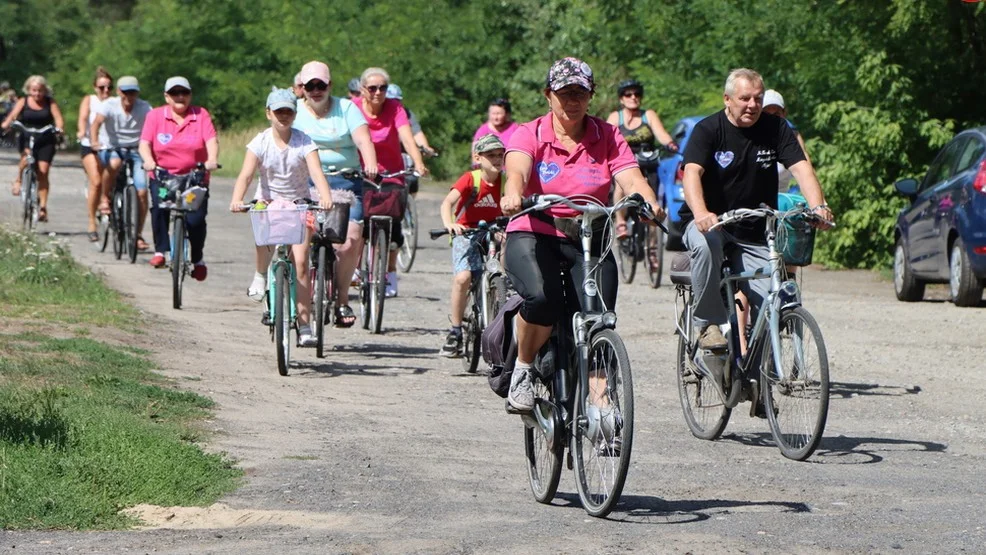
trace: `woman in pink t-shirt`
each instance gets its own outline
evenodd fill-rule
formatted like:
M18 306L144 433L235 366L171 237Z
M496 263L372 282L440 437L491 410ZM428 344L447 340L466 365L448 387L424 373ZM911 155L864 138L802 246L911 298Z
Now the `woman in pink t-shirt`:
M512 118L511 104L506 98L498 98L489 103L488 109L488 117L487 121L480 125L474 134L473 145L482 137L488 134L493 134L497 136L505 146L509 147L509 143L512 136L519 126Z
M401 152L401 145L412 158L416 172L422 176L428 173L412 133L406 111L398 99L386 99L386 94L390 78L388 73L382 68L371 67L365 70L360 78L362 97L356 104L366 119L375 148L378 164L384 172L392 173L404 170L404 164ZM397 296L396 250L390 252L387 279L387 297ZM392 221L390 240L399 246L403 245L400 220L396 219ZM369 226L364 226L364 238L369 233Z
M168 79L164 88L166 105L153 109L147 114L141 133L139 149L144 169L150 172L160 168L174 175L192 172L198 163L204 163L207 170L217 169L218 151L217 134L208 111L201 107L191 105L192 93L191 87L186 77L176 76ZM149 263L157 269L166 265L165 254L170 251L169 223L171 210L159 207L160 201L158 179L150 179L152 205L151 213L155 252ZM198 209L187 214L186 219L191 260L194 265L191 276L199 281L206 280L207 274L203 251L206 235L207 198Z
M586 115L594 89L593 73L586 63L575 58L565 58L555 62L549 70L544 91L550 110L546 115L519 126L506 150L507 185L500 207L507 216L520 211L522 197L534 194L585 195L593 197L601 204L607 204L612 181L626 191L642 195L660 220L663 212L653 191L640 171L633 154L617 128L598 118ZM518 355L507 400L517 410L532 410L534 401L530 374L531 364L564 310L564 297L558 268L564 263L571 268L571 284L583 284L582 247L555 227L553 217L573 217L579 214L565 206L513 219L508 226L505 266L518 294L524 298L517 321ZM615 306L618 281L614 257L611 252L600 264L599 288L605 306L612 310ZM599 256L602 250L603 232L593 233L593 256ZM601 380L590 380L590 387L594 393L606 389L598 386Z

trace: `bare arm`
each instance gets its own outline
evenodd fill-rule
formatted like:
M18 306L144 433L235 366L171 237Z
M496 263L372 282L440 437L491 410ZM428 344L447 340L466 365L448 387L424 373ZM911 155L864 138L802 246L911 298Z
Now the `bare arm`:
M619 115L617 111L612 111L609 115L606 121L610 124L616 126L619 124Z
M511 151L506 154L505 164L506 180L505 190L501 202L501 209L506 216L511 216L520 211L522 197L528 183L533 166L533 159L525 153L517 151Z
M659 220L664 220L664 211L659 202L653 190L639 169L635 167L631 167L617 173L614 178L619 189L625 192L636 193L640 194L650 205L655 217Z
M101 146L98 141L99 131L106 119L104 115L98 114L93 122L92 126L90 128L90 148L93 150L99 150Z
M358 150L361 156L364 166L363 170L369 179L375 178L378 172L378 164L374 145L370 136L368 126L364 125L360 125L351 132L352 139Z
M709 230L717 221L717 215L710 212L705 203L701 179L704 173L704 167L694 163L689 163L685 165L683 180L683 185L685 201L693 214L696 226L703 233Z
M798 142L801 147L807 161L811 162L810 156L807 151L805 142L802 136L799 132L795 131L795 135Z
M444 228L448 230L450 234L456 235L461 233L466 227L455 222L455 216L452 211L461 198L461 193L453 187L443 201L440 208L440 212Z
M64 128L64 120L59 106L53 99L50 103L50 109L55 123L55 127L61 130Z
M90 95L85 95L80 104L77 128L77 139L81 141L86 135L88 120L90 112Z
M206 169L213 170L218 167L218 154L219 152L218 137L212 137L206 141L207 159L206 164Z
M646 113L650 127L655 136L662 145L668 145L674 142L673 139L666 130L661 119L654 110L647 110Z
M143 162L143 168L147 171L152 171L157 168L156 161L153 155L150 143L141 139L138 149Z
M241 171L235 183L231 201L229 208L231 212L239 212L244 210L240 207L243 203L245 194L251 183L259 165L259 160L253 152L247 150L244 159ZM141 151L145 143L141 142Z
M428 171L423 162L419 148L410 129L410 125L403 125L398 128L398 134L405 151L410 155L414 163L415 171L422 175L426 175Z
M14 106L11 110L7 117L0 126L3 130L7 130L11 126L12 122L16 120L19 116L23 109L24 103L27 101L23 98L18 99Z
M834 222L834 217L831 211L825 202L823 193L820 184L817 179L814 169L810 161L804 160L793 165L789 169L796 180L811 209L819 216L830 222ZM830 227L823 224L823 228Z
M319 205L322 209L329 210L332 206L332 199L330 187L322 170L319 156L317 150L313 150L307 154L305 158L310 178L312 179L321 199Z

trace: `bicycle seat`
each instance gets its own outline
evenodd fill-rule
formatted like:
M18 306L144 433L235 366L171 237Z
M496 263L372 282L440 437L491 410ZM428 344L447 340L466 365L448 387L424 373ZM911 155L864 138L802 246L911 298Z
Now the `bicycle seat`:
M690 260L690 256L688 252L677 252L672 259L669 274L671 282L677 285L691 286Z

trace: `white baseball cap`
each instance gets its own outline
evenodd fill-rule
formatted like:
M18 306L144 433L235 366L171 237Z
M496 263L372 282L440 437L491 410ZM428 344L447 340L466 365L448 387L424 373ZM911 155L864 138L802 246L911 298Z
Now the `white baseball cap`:
M184 77L180 76L175 76L168 78L165 84L164 91L167 92L176 87L181 87L191 91L192 89L190 85L188 80Z
M785 110L785 104L782 95L775 90L771 89L765 91L763 98L763 106L764 108L771 105L776 105Z

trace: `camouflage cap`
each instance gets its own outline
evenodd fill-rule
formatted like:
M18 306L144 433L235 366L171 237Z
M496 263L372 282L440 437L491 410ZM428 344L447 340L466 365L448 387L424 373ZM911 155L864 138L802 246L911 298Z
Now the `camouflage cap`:
M590 91L594 91L594 81L592 71L588 64L581 60L573 57L567 57L554 62L548 72L546 82L546 86L551 90L556 91L566 86L574 84L578 85Z
M481 137L474 143L473 150L476 154L480 154L492 151L505 149L503 142L494 134L490 133Z

